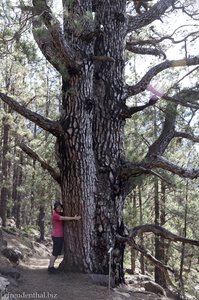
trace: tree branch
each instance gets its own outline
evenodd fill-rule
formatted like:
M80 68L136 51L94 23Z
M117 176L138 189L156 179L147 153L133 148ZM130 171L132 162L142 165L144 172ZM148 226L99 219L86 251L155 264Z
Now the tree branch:
M66 42L59 22L53 15L51 9L47 5L45 0L33 0L33 5L35 10L38 17L33 22L33 34L36 41L38 45L42 52L49 61L51 63L60 71L65 67L76 72L79 70L82 63L81 59L79 58L75 50L70 47ZM44 28L43 24L46 26Z
M147 104L146 102L146 104L134 107L128 107L128 106L124 104L120 104L122 105L121 116L121 117L125 118L129 118L134 114L140 111L142 111L147 108L147 107L152 106L157 102L158 98L156 97L151 97L151 98Z
M198 137L194 137L185 133L177 133L175 130L175 123L177 111L177 104L173 102L167 104L165 114L165 119L161 133L154 143L149 147L148 152L142 162L133 164L128 162L121 167L120 172L120 176L123 181L126 181L126 185L124 191L128 194L132 189L134 185L134 181L132 181L132 178L146 174L152 174L159 177L162 176L157 173L154 174L154 171L151 170L155 168L160 168L171 172L182 177L193 179L199 177L199 170L195 169L189 169L181 167L170 162L164 158L162 156L169 144L173 138L179 136L187 138L196 142L198 142ZM175 96L175 98L182 97L189 98L189 100L191 95L193 99L198 96L198 92L191 94L186 91L182 91L181 93ZM165 178L162 179L170 185L173 184ZM132 107L128 109L133 109Z
M126 98L135 95L141 92L145 91L148 85L152 79L154 77L159 73L169 68L178 67L188 66L197 65L199 64L199 56L194 56L194 57L177 60L170 60L172 61L167 60L155 66L148 71L138 83L132 86L127 85L126 88L126 94L125 92Z
M52 167L45 161L36 153L29 147L22 142L18 142L17 145L27 154L32 158L39 162L44 170L47 170L53 179L59 184L60 184L60 174L58 174L53 167Z
M134 239L137 235L147 232L151 232L155 234L156 235L163 237L165 239L166 239L170 240L174 242L178 242L187 243L192 245L199 246L199 240L195 240L181 237L173 233L166 229L161 226L153 224L147 224L143 225L137 226L129 230L129 236Z
M127 243L134 249L140 252L141 253L155 265L162 270L168 270L174 273L174 270L168 266L167 266L160 261L158 260L153 256L152 256L150 252L142 246L137 244L133 238L129 237L121 237L123 236L116 235L116 237L117 241L123 243Z
M46 28L42 28L42 22L37 20L38 21L33 21L33 35L36 42L38 46L42 53L45 57L52 65L63 77L66 81L69 79L69 70L68 70L66 62L64 58L57 49L54 44L53 40L51 36Z
M175 128L175 124L177 112L177 105L174 103L168 103L166 109L165 114L165 119L161 133L155 142L150 146L147 154L145 160L149 162L154 160L154 155L162 155L165 151L167 147L173 138L174 136Z
M51 119L46 118L35 112L33 112L22 105L20 104L12 98L3 93L0 92L0 97L2 100L4 102L10 107L18 113L25 117L36 124L40 127L54 135L57 136L61 134L63 134L63 130L61 126L58 122L50 120Z
M136 47L137 46L142 46L146 45L149 47L155 47L162 42L166 40L169 40L173 43L171 44L176 44L181 43L188 39L189 37L193 37L194 39L198 37L199 31L195 31L188 34L181 39L180 40L176 40L172 37L177 33L177 31L188 26L191 26L189 25L182 25L175 29L170 35L162 36L162 37L152 28L153 33L155 33L156 37L158 34L159 38L151 37L151 39L144 40L140 39L135 39L133 35L133 38L131 35L129 38L129 42L130 46ZM197 24L195 24L194 26L193 24L193 28L197 27ZM186 30L185 31L186 33Z
M151 166L152 168L156 164L160 164L160 160L158 163L157 157L161 157L165 151L172 139L176 136L175 125L177 113L177 104L175 103L168 103L166 108L165 115L165 119L161 133L154 143L150 146L147 154L144 160L143 161L145 162L152 163ZM182 97L186 99L188 97L190 100L190 94L185 91L182 90L181 93L177 94L175 98ZM179 174L183 174L183 171L178 170L178 171L173 168L170 164L171 171L174 173L184 177L184 176ZM168 167L168 164L167 164L162 168L165 169ZM198 92L196 92L195 96L198 96ZM190 178L189 175L188 178Z
M187 139L197 143L199 142L199 137L193 135L185 132L179 132L175 131L174 133L174 137L178 137Z
M152 171L153 168L158 168L166 170L181 177L193 179L195 179L199 177L199 169L181 167L169 161L165 158L158 156L154 155L153 158L151 155L151 161L147 162L142 162L138 164L128 163L124 165L120 171L120 176L122 179L127 181L130 177L137 177L146 174L151 174L159 177L165 181L170 185L172 185L172 182L170 182L165 178L164 178L156 172Z
M161 16L165 13L168 8L174 5L177 1L178 0L161 0L154 5L146 12L138 16L128 16L128 30L126 31L130 32L135 30L146 26L156 20L159 20Z
M163 95L162 98L169 101L174 103L177 104L194 109L199 109L199 103L198 103L195 101L189 98L190 99L185 99L181 97L177 97L173 96L172 97L167 95Z
M170 181L165 177L153 170L152 169L152 164L141 162L140 164L136 164L130 163L125 164L121 170L120 174L120 178L125 181L127 181L129 178L136 177L143 175L153 175L159 178L163 181L167 183L168 185L173 187L174 186L173 182Z
M127 243L134 249L140 252L155 265L160 269L163 271L166 276L167 281L172 285L173 285L170 279L167 271L174 273L174 270L160 261L158 260L153 256L152 256L150 252L142 246L138 244L135 242L135 238L140 234L147 232L151 232L166 239L174 242L178 242L187 243L195 246L199 246L199 240L195 240L181 237L158 225L152 224L147 224L143 225L137 226L128 231L128 236L126 237L121 236L117 234L116 237L117 241L121 243Z
M151 163L150 168L159 168L172 172L172 173L180 176L181 177L193 179L195 179L199 177L199 169L189 168L184 168L175 164L160 156L154 156L154 161Z
M142 162L135 164L131 163L127 163L123 165L120 171L120 175L122 179L122 180L126 180L126 188L128 188L126 192L128 192L131 190L130 186L134 186L132 182L128 180L132 177L136 177L145 174L149 174L151 173L151 169L156 167L154 164L158 155L162 155L173 138L174 136L175 127L175 123L177 111L177 105L173 103L167 105L165 113L166 114L165 119L161 133L157 139L149 148L148 152Z
M126 44L126 50L127 50L133 53L140 54L149 55L160 56L158 57L163 56L164 59L166 59L166 55L162 50L150 48L144 47L146 48L136 45L135 47L134 43L128 42Z

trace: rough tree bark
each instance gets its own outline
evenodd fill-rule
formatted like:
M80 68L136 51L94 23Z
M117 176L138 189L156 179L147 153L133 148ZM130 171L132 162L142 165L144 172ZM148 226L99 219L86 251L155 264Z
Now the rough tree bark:
M64 211L67 215L81 215L81 222L72 222L65 223L65 253L62 265L65 270L108 274L108 266L109 260L108 249L113 248L111 265L114 282L118 284L124 281L123 262L124 249L125 245L120 239L124 234L124 227L122 213L125 198L135 185L133 178L143 174L159 175L151 170L155 168L163 168L181 176L195 178L199 176L199 170L188 170L170 163L162 157L171 140L175 137L175 122L177 105L180 101L166 95L164 97L173 103L169 104L166 109L166 116L162 131L158 138L149 148L147 155L141 163L130 163L125 161L123 143L125 119L155 103L153 99L146 104L139 107L127 107L125 103L127 98L145 90L153 77L167 68L181 66L199 64L199 57L191 57L175 61L166 60L149 71L137 84L131 86L125 85L124 74L125 56L124 58L125 40L128 32L144 27L160 17L170 7L175 4L176 0L161 0L147 12L140 16L127 16L126 11L126 1L121 0L99 1L84 0L62 1L63 7L63 28L55 17L45 0L32 0L33 6L32 11L35 17L33 21L33 33L35 40L46 59L53 65L63 78L62 95L62 111L59 121L53 121L29 110L7 95L0 93L1 99L22 115L57 137L56 152L59 173L23 143L19 143L22 149L41 164L61 186ZM137 247L143 254L157 263L148 253ZM148 227L156 232L158 228ZM92 13L92 7L96 13Z
M123 1L115 1L113 5L106 6L101 2L96 6L95 29L99 32L95 39L95 45L86 33L88 23L85 27L85 32L81 39L73 37L73 45L76 49L80 48L84 53L84 58L79 72L70 72L69 78L64 80L63 87L63 113L61 117L61 123L65 133L57 139L57 145L61 175L61 185L64 204L64 209L67 214L81 214L81 224L73 222L65 226L65 235L67 239L65 245L64 268L71 270L90 271L94 273L108 274L109 257L108 251L112 246L114 250L112 265L113 276L116 283L123 282L123 262L124 246L115 241L116 232L122 234L123 230L122 213L124 199L118 178L118 171L122 163L123 151L123 139L124 121L121 117L119 109L122 100L124 81L124 60L123 56L124 50L124 40L126 29L125 20L117 20L117 11L124 17L125 11L125 5ZM89 9L89 2L81 6L74 2L69 8L72 18L79 18L83 9ZM65 35L69 37L72 24L65 20ZM103 33L99 30L103 23ZM117 87L117 96L115 92Z

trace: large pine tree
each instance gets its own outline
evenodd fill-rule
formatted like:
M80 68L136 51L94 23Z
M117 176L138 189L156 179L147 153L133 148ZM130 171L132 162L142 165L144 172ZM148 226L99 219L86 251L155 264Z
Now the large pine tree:
M70 215L81 215L81 222L69 222L65 228L65 253L63 263L64 269L103 274L108 274L109 257L108 250L113 247L112 275L116 284L124 281L123 265L124 245L121 241L120 237L124 236L124 227L122 214L125 198L135 185L134 178L140 175L154 173L151 169L162 168L184 177L195 178L199 176L199 170L185 169L166 160L163 155L169 144L175 136L181 136L198 141L199 139L188 134L176 132L175 127L177 108L183 93L174 98L164 95L164 99L169 101L165 110L165 120L160 134L155 142L150 145L144 159L139 163L129 162L125 159L124 150L124 132L125 120L134 114L154 104L156 100L152 98L147 104L136 107L127 107L126 100L130 97L145 91L152 78L162 71L171 67L199 65L199 56L173 61L165 60L148 71L139 82L131 86L126 84L124 76L125 60L125 49L137 53L161 55L161 51L152 43L150 48L145 48L139 39L133 43L132 39L127 42L128 35L161 18L168 9L174 7L176 0L161 0L148 11L140 15L130 15L126 12L128 1L120 0L93 1L89 0L62 0L63 11L62 20L55 17L51 8L45 0L32 0L32 6L23 7L24 12L32 11L32 22L33 36L43 55L55 68L62 78L62 104L60 118L57 122L33 112L1 91L0 98L16 111L56 137L56 153L58 172L43 162L43 167L47 169L56 181L60 184L65 214ZM23 144L24 150L34 157L34 153ZM191 106L191 98L184 98L184 103Z

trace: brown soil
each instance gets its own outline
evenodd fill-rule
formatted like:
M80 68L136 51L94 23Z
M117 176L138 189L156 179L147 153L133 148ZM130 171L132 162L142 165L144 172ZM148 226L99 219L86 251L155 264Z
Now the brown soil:
M8 289L8 299L30 299L34 300L41 299L72 300L122 300L126 299L133 300L154 300L167 299L169 298L160 297L155 294L142 291L135 285L128 285L115 289L110 289L107 287L94 284L91 278L88 274L70 273L65 273L61 272L57 274L48 274L47 270L51 246L45 247L42 243L41 245L32 243L30 240L4 233L4 238L8 241L8 246L26 253L26 259L15 268L21 273L20 279L16 281L12 279L8 278L11 283ZM5 264L4 258L0 255L0 262L1 266ZM61 259L56 262L56 266L60 263Z
M121 300L125 299L136 300L146 300L167 299L165 298L161 298L157 295L143 292L135 292L131 286L127 286L121 287L115 290L109 290L108 287L100 286L93 283L89 275L85 274L63 273L63 272L56 274L48 274L47 270L48 258L31 258L27 263L17 267L21 274L21 278L18 282L18 286L10 286L9 291L17 299L45 299L68 300ZM121 292L128 293L125 295L117 294Z

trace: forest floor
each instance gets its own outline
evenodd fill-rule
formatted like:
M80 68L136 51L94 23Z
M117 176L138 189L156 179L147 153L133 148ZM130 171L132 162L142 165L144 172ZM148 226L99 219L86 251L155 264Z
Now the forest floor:
M163 299L167 299L154 294L154 293L136 292L132 286L127 285L114 290L109 291L108 287L100 286L93 283L88 274L69 273L48 274L47 270L48 260L47 258L31 258L28 264L24 264L23 266L18 266L18 269L22 275L17 287L12 286L9 290L10 293L15 294L13 298L20 298L20 296L24 296L24 298L34 299L38 299L40 298L45 299L68 300L121 300L126 299L141 300L145 299L150 300ZM124 295L117 293L124 292Z
M20 261L19 265L15 266L15 269L20 272L21 276L18 280L8 279L11 283L8 288L7 296L9 300L14 299L30 299L34 300L39 299L73 300L122 300L126 299L133 300L151 300L170 299L159 295L145 291L136 285L131 284L127 284L116 289L110 289L106 286L101 286L94 283L88 274L70 273L65 273L61 272L57 274L48 274L47 269L50 255L49 250L50 246L47 248L42 245L41 249L38 243L35 243L34 248L32 243L23 240L16 236L6 234L6 240L8 241L8 245L20 251L25 251L28 255L25 260ZM0 265L5 264L5 259L0 255ZM37 249L35 250L35 245ZM59 260L57 264L61 261Z

